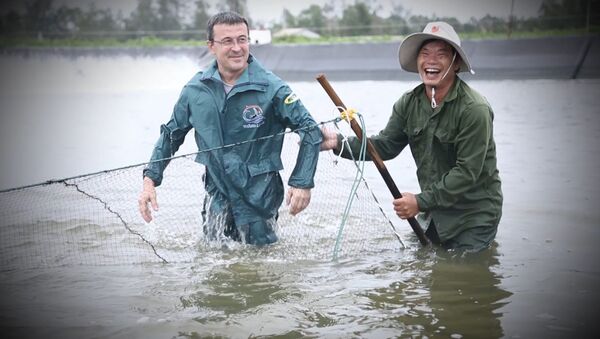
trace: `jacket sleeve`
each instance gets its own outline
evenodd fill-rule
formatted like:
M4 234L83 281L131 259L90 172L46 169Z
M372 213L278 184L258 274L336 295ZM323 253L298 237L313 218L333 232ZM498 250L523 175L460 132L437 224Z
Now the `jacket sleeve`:
M404 124L402 114L401 99L394 105L392 113L385 127L377 134L370 137L369 138L377 152L383 160L388 160L394 158L405 148L408 143L408 138L403 129ZM361 143L357 137L353 136L348 138L349 149L345 144L342 148L343 137L338 136L338 141L337 150L342 150L341 156L348 159L352 158L357 159L359 156ZM366 153L365 160L372 160L370 156Z
M283 85L276 93L273 99L273 103L276 111L280 116L286 126L294 130L296 130L301 139L300 146L295 166L288 181L288 185L298 188L310 188L314 187L314 177L319 155L322 136L317 124L313 118L293 91L287 85Z
M429 188L416 195L417 202L421 211L427 211L433 208L444 207L452 207L464 194L475 186L483 170L492 133L492 114L488 106L479 104L466 109L461 119L455 140L456 161L454 166Z
M163 177L163 173L171 158L183 143L186 135L192 127L190 121L190 115L187 95L184 88L173 110L172 116L168 122L160 126L160 135L153 150L150 161L143 171L143 175L153 180L155 186L159 186L162 182Z

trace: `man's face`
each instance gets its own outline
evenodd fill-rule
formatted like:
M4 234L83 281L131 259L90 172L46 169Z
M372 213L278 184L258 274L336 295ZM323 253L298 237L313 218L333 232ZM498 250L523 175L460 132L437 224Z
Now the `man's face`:
M249 45L248 28L244 23L232 25L218 24L213 26L213 34L214 40L208 42L209 50L215 55L218 65L220 71L230 74L241 73L247 66L247 62L249 55Z
M425 85L430 86L443 87L443 86L452 84L456 76L455 72L459 66L457 65L459 60L454 60L454 63L451 65L454 53L452 46L441 40L434 40L424 44L421 48L417 57L418 72ZM447 74L443 80L442 78L447 71ZM453 68L448 71L449 67Z

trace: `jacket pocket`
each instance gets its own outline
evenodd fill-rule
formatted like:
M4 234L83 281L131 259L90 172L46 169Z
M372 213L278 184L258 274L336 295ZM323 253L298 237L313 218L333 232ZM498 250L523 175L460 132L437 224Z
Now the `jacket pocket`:
M280 160L268 159L264 159L254 164L247 164L248 172L250 176L247 182L246 191L247 202L264 217L269 217L275 214L283 201L284 193L283 184L279 172L283 167Z
M411 128L408 128L404 131L408 138L409 142L409 143L413 143L418 140L424 134L423 129L425 128L421 127L415 127Z
M455 137L445 130L439 130L434 133L434 141L436 145L434 146L440 150L440 156L446 159L446 164L450 167L455 167L457 158L456 152L455 141Z

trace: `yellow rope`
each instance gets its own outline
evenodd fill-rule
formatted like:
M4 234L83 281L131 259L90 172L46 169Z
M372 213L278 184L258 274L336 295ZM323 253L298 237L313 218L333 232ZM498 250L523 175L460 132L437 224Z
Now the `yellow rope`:
M340 115L342 119L349 121L354 120L356 116L357 111L355 109L351 108L347 108L347 109L341 111Z

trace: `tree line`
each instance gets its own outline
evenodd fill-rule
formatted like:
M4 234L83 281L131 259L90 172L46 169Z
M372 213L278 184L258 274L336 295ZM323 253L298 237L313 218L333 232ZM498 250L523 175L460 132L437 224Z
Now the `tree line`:
M142 36L156 36L169 38L198 39L199 35L205 33L207 21L212 14L222 10L233 10L248 17L252 26L261 26L261 23L252 24L252 18L248 14L246 0L227 0L219 3L215 8L210 8L207 0L197 0L193 2L182 0L138 0L135 9L126 17L120 10L115 14L112 10L96 8L93 4L86 9L64 6L55 6L53 0L34 0L26 3L24 11L11 10L0 16L0 31L2 35L45 38L78 37L121 37L125 39ZM388 35L402 35L421 30L428 21L443 20L449 22L461 33L507 33L521 31L526 32L542 30L576 30L581 29L597 31L600 8L600 0L543 0L539 10L539 16L534 18L519 18L514 15L507 18L501 18L488 15L482 18L472 18L467 22L461 22L451 17L429 17L421 15L411 15L398 3L387 17L378 16L377 2L372 0L359 0L335 12L334 0L330 0L323 5L312 5L295 16L287 10L283 11L280 21L273 24L271 29L275 31L288 27L299 27L306 28L325 36Z
M465 33L504 33L512 31L523 31L527 32L543 30L557 30L598 29L599 24L600 0L544 0L538 10L539 16L534 18L519 18L514 14L506 18L495 17L488 14L482 18L472 18L467 22L461 22L455 18L439 16L431 17L420 15L411 15L399 3L395 5L388 17L377 16L377 6L369 2L358 1L344 8L341 16L334 15L334 1L330 0L328 4L322 6L312 5L295 16L285 9L282 22L273 28L292 27L303 27L325 35L365 35L376 34L405 35L422 29L430 21L445 21L453 25L458 32Z

